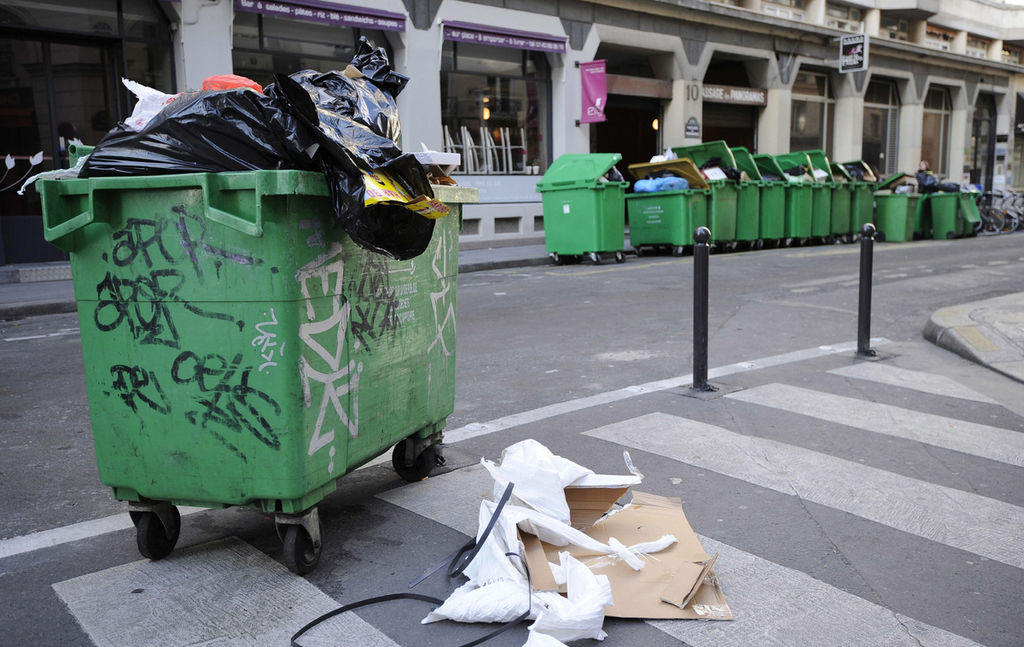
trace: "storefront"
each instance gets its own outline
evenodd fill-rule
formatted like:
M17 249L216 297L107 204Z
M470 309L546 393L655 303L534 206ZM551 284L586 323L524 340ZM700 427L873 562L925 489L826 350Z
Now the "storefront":
M808 70L801 70L797 75L792 88L792 106L789 148L793 151L812 150L824 150L827 155L832 156L834 108L835 102L828 73Z
M41 204L34 190L19 197L16 192L23 180L33 173L68 167L68 146L75 141L95 145L128 111L130 99L120 80L123 76L171 92L174 88L174 66L168 16L163 5L157 1L119 2L115 0L51 0L46 3L13 1L0 6L0 141L3 147L0 156L10 155L14 162L0 180L0 265L66 259L65 254L42 240Z
M894 80L873 77L868 84L864 100L862 153L861 159L882 175L890 175L897 172L901 169L898 157L899 129L899 115L900 105L897 84Z

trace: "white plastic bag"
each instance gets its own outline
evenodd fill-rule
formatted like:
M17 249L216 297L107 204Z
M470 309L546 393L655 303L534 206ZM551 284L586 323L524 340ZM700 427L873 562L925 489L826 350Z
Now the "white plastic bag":
M606 575L596 575L567 552L559 553L562 571L566 574L567 598L555 593L542 592L534 596L545 603L545 608L530 627L531 632L543 633L564 642L586 639L603 640L607 635L602 629L604 618L604 607L614 604L610 583Z
M549 449L535 440L526 439L503 450L500 466L484 458L481 462L495 480L495 499L503 491L509 482L516 483L512 499L565 523L570 522L570 511L564 495L564 487L583 477L592 474L593 471L552 453Z
M142 131L152 119L168 104L175 100L180 94L170 95L128 79L122 78L123 84L139 98L131 115L124 123L130 129L134 131Z
M441 606L429 613L420 623L426 624L446 619L469 623L482 622L505 623L513 620L528 610L530 602L530 592L525 580L521 582L496 582L480 587L476 586L473 582L468 582L454 591Z

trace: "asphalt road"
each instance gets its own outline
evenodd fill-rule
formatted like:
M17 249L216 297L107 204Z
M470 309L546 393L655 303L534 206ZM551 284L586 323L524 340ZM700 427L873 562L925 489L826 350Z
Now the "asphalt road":
M320 566L303 580L279 566L281 550L271 517L248 510L213 510L186 515L176 553L161 562L140 561L124 509L99 482L92 447L76 315L53 315L0 324L0 627L9 644L274 644L335 602L404 590L413 577L441 560L473 534L480 497L491 492L477 462L524 438L537 438L557 453L601 472L623 473L622 450L628 448L646 477L642 490L680 498L694 529L721 554L716 569L737 620L730 623L605 621L609 645L816 644L1020 645L1024 630L1016 610L1023 586L1024 539L1008 523L1021 518L1024 409L1021 385L932 346L920 337L927 316L937 308L1019 291L1024 277L1024 237L876 245L872 335L883 339L878 362L858 362L836 345L856 339L858 247L850 245L712 255L709 365L728 368L712 381L722 387L717 397L697 400L674 388L634 389L627 398L607 395L691 372L692 259L632 257L624 265L545 267L472 273L459 277L456 406L448 426L468 438L446 448L447 464L433 478L407 486L385 465L369 466L345 477L320 506L327 538ZM483 626L420 625L424 604L402 603L363 611L323 630L321 640L350 636L351 644L450 645L483 634ZM436 574L416 590L443 598L453 587ZM518 628L489 644L522 645L526 631Z

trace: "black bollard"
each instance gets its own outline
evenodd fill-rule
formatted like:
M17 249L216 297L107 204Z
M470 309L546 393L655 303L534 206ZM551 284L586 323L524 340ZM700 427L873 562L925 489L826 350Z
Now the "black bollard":
M705 227L698 227L694 233L694 287L693 324L694 328L693 343L693 380L692 389L698 391L714 391L715 387L707 383L708 367L708 315L709 241L712 233Z
M861 244L859 290L858 325L857 356L862 357L876 357L876 352L870 348L870 329L872 285L873 246L876 230L873 224L865 223L861 230Z

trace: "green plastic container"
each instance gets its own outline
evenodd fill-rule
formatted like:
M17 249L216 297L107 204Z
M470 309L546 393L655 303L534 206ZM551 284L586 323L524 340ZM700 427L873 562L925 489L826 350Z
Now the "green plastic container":
M930 193L926 197L930 215L930 231L932 239L950 239L963 236L964 232L964 220L960 212L960 193Z
M879 185L880 190L875 193L876 211L876 226L882 240L886 242L906 242L912 240L915 232L921 222L923 202L919 193L893 193L892 189L908 175L900 172Z
M546 249L556 263L564 256L578 256L589 254L593 260L600 262L600 253L615 252L617 261L621 262L624 243L625 215L625 192L628 182L602 181L602 177L622 158L617 154L564 154L554 161L535 188L542 196Z
M815 180L813 195L812 218L812 237L823 239L829 239L833 236L843 233L836 228L832 218L833 199L836 183L827 157L822 150L810 150L789 154L793 156L806 155L811 167L811 173Z
M752 156L762 176L766 173L783 178L784 183L783 210L783 238L789 241L806 239L811 236L811 229L813 198L812 178L805 176L792 176L785 173L775 156L764 154Z
M837 164L831 164L832 171L835 181L832 196L832 227L835 236L843 238L848 241L852 239L854 228L852 216L852 207L854 191L853 180L845 168Z
M960 192L960 211L963 217L963 230L962 235L967 236L974 236L981 223L980 213L977 204L977 198L980 194L973 192Z
M768 182L764 180L749 150L743 147L735 147L731 149L738 168L750 178L741 182L741 203L737 212L742 214L750 210L742 201L742 195L756 186L758 192L757 211L757 236L761 241L768 240L774 241L784 237L784 214L785 186L782 182ZM740 217L737 227L737 240L748 240L740 231L747 219ZM748 200L746 204L753 202Z
M854 234L859 234L864 224L873 222L874 208L874 192L877 187L877 181L869 166L860 159L848 162L833 164L833 172L836 173L838 168L850 176L849 190L851 194L850 207L851 228ZM859 169L859 175L864 179L856 180L849 169L854 168Z
M177 537L173 504L209 507L249 506L277 514L285 530L285 562L298 573L316 565L303 557L314 544L319 555L319 528L314 506L335 488L337 478L395 446L403 477L433 466L441 431L454 406L456 281L460 202L475 202L475 189L435 186L436 198L453 205L452 213L437 221L428 249L416 260L394 261L359 248L333 222L332 202L322 174L294 170L38 181L46 239L69 252L80 328L89 405L99 475L117 499L131 502L143 555L158 558L170 552ZM301 524L286 515L300 513Z
M670 246L674 255L681 255L686 247L694 244L693 233L696 228L707 225L707 206L710 190L705 180L690 160L681 159L655 163L634 164L629 166L629 172L637 179L642 179L653 173L666 170L686 179L692 188L685 190L628 194L625 199L629 222L631 244L639 256L651 248Z
M708 209L708 226L711 232L711 241L717 243L730 243L736 240L740 188L736 182L728 179L709 179L707 182L711 191ZM677 157L691 160L698 168L714 158L718 158L724 167L736 167L731 151L725 141L714 141L697 145L671 148Z

